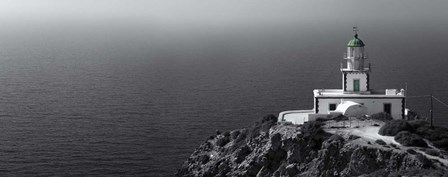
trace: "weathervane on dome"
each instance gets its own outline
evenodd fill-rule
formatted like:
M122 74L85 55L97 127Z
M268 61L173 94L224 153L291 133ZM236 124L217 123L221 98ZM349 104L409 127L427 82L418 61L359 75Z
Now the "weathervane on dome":
M355 36L357 39L358 34L357 33L359 30L357 26L355 26L354 25L353 30L355 32Z

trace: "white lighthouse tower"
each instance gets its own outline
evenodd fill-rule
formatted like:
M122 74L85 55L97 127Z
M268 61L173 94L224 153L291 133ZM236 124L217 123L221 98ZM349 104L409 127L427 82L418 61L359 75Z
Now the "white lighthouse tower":
M390 115L395 119L403 119L405 115L405 90L387 89L374 90L370 88L370 76L371 70L370 63L366 63L367 57L364 49L365 45L363 41L358 36L356 27L354 27L354 37L347 43L347 50L344 56L344 62L341 66L342 78L342 89L316 89L313 91L314 97L314 108L310 110L294 110L281 112L279 115L279 121L286 121L298 124L308 121L315 120L318 118L326 118L330 119L335 116L342 115L349 117L363 117L378 113L384 112Z
M369 82L370 64L366 65L369 67L365 67L367 56L364 50L365 45L361 39L358 36L356 27L354 27L355 34L353 39L350 40L347 46L347 53L344 54L344 58L346 61L346 66L341 65L342 78L343 78L342 86L344 93L370 93L369 86Z

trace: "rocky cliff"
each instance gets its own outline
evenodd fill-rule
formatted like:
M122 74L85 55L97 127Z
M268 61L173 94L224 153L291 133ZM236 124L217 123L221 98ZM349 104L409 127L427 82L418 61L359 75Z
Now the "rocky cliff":
M235 130L211 136L198 148L194 152L178 171L176 176L373 176L448 176L446 165L445 151L436 154L428 155L423 148L401 146L400 144L388 143L380 139L365 138L349 131L332 131L325 128L323 122L310 122L300 126L284 123L277 123L276 117L271 114L250 128Z

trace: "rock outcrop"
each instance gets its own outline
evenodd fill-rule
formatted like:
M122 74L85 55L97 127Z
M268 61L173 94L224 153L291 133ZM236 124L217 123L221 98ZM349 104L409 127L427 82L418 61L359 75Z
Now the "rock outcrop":
M394 145L388 145L383 141L372 141L353 135L330 134L323 130L320 122L311 122L300 126L276 122L275 116L268 116L251 128L235 130L211 137L197 149L193 153L178 171L176 176L190 177L197 176L257 176L261 177L268 176L395 176L443 176L448 173L446 168L439 158L428 158L422 153L422 149L411 149Z

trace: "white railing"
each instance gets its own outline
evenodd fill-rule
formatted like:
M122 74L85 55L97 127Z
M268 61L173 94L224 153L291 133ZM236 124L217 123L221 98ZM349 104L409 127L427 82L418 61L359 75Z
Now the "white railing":
M371 71L371 65L372 64L368 63L368 66L363 68L362 70L358 70L350 68L344 68L344 64L342 63L341 62L340 70L343 71Z

